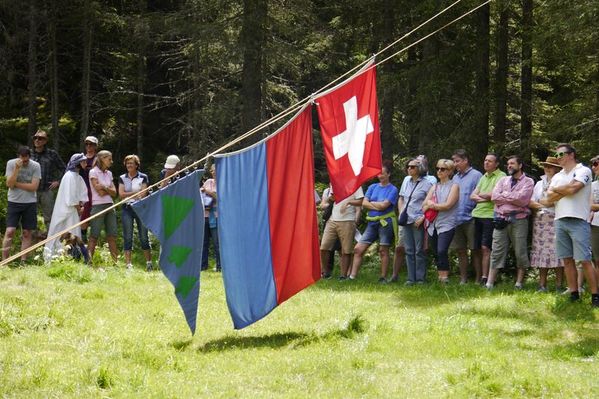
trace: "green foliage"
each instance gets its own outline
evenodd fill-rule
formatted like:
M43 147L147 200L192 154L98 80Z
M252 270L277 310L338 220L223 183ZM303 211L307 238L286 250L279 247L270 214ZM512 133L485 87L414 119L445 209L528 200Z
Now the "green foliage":
M47 271L47 275L52 278L67 281L79 283L86 283L92 281L92 273L89 266L78 264L64 260L63 261L53 262L52 266Z
M99 135L101 146L114 151L114 175L122 173L121 159L127 154L141 151L143 167L155 181L167 154L178 153L187 162L200 158L243 133L240 115L247 98L242 95L244 50L240 36L245 3L222 0L183 0L154 2L78 1L56 0L23 4L14 0L1 2L2 30L0 41L0 99L0 165L13 155L15 145L28 143L29 69L36 70L36 127L52 130L52 117L58 118L59 132L50 131L51 145L58 144L63 160L81 148L81 133L83 60L83 20L87 17L92 28L90 78L90 127L86 134ZM510 153L520 153L520 93L522 32L520 2L500 1L490 5L490 31L484 31L478 12L447 28L386 63L378 67L378 91L385 158L398 159L425 152L431 161L448 155L453 148L464 147L474 153L476 163L487 148ZM318 90L447 6L438 1L269 0L260 75L262 96L260 116L263 121ZM582 160L594 155L599 147L599 62L597 25L599 12L596 0L534 2L533 61L533 128L530 147L533 161L546 157L548 149L559 141L571 141L580 148ZM494 118L496 111L495 74L497 67L496 43L500 6L509 10L507 128L505 141L496 135ZM479 4L467 0L377 57L379 61ZM55 29L57 56L57 115L52 115L51 30ZM315 129L316 180L327 181L321 145ZM248 145L280 126L283 120L232 149ZM488 138L485 126L480 126L486 102L489 106ZM479 61L483 43L490 46L489 62ZM476 89L481 77L488 78L491 89ZM28 26L31 16L37 27L37 36L31 37ZM30 62L30 43L34 44L37 57ZM488 76L481 76L483 67L489 68Z
M515 291L509 281L499 285L490 293L476 285L459 285L457 276L449 285L431 284L409 287L396 284L378 285L378 256L375 261L366 261L357 281L322 280L282 304L266 318L243 330L233 331L225 300L221 273L203 272L196 336L191 337L168 280L160 272L125 271L120 267L106 267L102 271L57 260L51 267L35 266L0 270L0 385L6 397L303 397L345 398L350 397L561 397L566 390L571 397L582 397L599 389L596 373L599 350L597 330L599 311L590 309L588 293L581 303L569 303L567 298L553 293L534 293L536 283L530 279L523 291ZM77 279L80 271L86 276L85 281Z

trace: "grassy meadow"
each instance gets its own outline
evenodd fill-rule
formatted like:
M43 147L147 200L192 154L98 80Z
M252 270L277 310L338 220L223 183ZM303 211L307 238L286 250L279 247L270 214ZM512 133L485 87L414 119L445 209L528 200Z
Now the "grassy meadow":
M593 397L599 390L599 310L591 310L588 295L580 304L569 304L567 298L553 293L536 293L531 281L523 292L515 292L507 281L490 292L472 284L461 286L454 282L445 287L437 284L409 287L398 284L377 285L376 260L369 260L357 282L321 281L287 301L258 323L239 331L234 331L226 306L221 274L211 271L202 272L197 334L192 338L168 281L160 271L124 270L123 265L92 269L69 261L55 262L52 266L30 265L0 269L0 397L102 398L107 397L179 398L222 397L308 398L479 397Z

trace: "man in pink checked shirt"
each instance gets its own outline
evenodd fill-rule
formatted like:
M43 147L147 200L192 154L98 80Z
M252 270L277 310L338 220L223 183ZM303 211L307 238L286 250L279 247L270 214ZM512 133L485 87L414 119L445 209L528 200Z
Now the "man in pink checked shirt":
M494 203L495 225L493 236L490 270L486 287L492 289L499 269L504 267L510 243L513 245L518 268L515 289L522 289L526 269L530 264L527 248L529 204L534 188L534 181L523 173L523 163L520 157L512 156L508 159L507 166L508 175L500 179L493 190L491 199Z

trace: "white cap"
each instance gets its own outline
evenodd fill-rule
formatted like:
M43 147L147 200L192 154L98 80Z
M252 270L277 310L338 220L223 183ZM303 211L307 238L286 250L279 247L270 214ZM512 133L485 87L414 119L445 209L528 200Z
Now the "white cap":
M178 156L174 155L169 155L167 158L165 163L164 166L165 169L174 169L180 162L180 160Z
M84 141L85 142L90 142L94 144L98 145L99 141L98 140L95 136L87 136Z

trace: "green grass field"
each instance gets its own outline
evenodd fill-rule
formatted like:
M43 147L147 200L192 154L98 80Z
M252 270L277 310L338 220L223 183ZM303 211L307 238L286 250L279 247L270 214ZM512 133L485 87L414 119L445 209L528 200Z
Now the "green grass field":
M378 397L595 397L599 392L599 311L591 309L587 295L580 304L569 304L567 298L554 294L536 294L532 281L523 292L515 292L507 282L490 292L474 285L460 286L454 283L446 287L435 284L413 287L397 284L377 285L374 260L355 282L321 281L287 301L258 323L240 331L233 331L225 300L221 274L212 271L202 272L197 334L192 338L169 283L161 272L128 271L110 265L103 271L68 262L57 262L51 267L37 265L0 269L0 397L93 397L150 397L163 398L231 397L339 398Z

